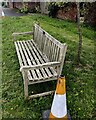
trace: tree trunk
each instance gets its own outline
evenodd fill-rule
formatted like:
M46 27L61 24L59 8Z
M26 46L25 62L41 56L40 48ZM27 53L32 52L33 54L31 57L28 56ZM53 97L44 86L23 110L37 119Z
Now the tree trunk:
M77 63L79 66L80 61L80 57L82 48L82 35L80 23L80 5L78 1L77 6L77 23L78 29L79 41L77 55Z

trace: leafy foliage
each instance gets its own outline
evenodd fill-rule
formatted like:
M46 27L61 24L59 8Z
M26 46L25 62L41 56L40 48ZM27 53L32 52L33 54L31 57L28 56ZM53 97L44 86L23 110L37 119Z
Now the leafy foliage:
M39 13L40 10L39 5L36 5L32 8L29 7L27 3L23 3L21 8L19 8L19 11L22 13Z
M85 11L84 22L89 25L92 26L94 26L95 28L96 24L96 2L92 2L94 3L85 3Z
M51 2L49 5L49 16L52 16L53 18L56 17L58 10L61 9L66 8L66 12L68 8L69 10L71 6L72 7L74 4L75 3L67 2ZM69 6L70 6L70 7L69 8Z
M49 12L49 16L53 16L51 17L55 18L57 14L57 12L59 9L58 5L54 2L55 3L50 3L49 8L48 6L48 10L51 12Z
M28 13L28 5L27 5L23 3L22 7L18 10L22 13Z

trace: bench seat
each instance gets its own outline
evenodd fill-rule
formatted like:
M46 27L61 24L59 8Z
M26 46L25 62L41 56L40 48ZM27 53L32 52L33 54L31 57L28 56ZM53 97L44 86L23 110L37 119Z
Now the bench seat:
M29 66L43 64L49 62L50 62L46 56L47 55L42 54L40 50L36 47L36 45L33 40L28 40L26 41L16 41L15 44L16 49L18 57L20 63L20 67L25 66ZM47 67L49 68L45 68L30 70L28 72L28 76L29 82L27 83L31 84L43 82L44 80L48 81L52 79L52 80L57 78L57 74L58 75L56 71L53 67Z

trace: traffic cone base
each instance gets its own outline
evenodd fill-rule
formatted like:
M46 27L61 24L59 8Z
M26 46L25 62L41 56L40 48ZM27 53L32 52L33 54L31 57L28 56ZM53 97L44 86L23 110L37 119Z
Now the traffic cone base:
M68 119L67 115L61 118L59 118L55 117L52 113L50 113L49 120L54 119L52 120L58 119L63 120L67 120Z

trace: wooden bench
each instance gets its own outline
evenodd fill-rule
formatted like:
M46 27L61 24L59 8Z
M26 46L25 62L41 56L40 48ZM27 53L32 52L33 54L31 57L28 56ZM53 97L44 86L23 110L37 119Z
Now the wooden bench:
M63 44L58 41L44 30L38 25L36 23L33 28L33 33L32 31L28 32L20 33L13 33L15 45L19 61L20 65L20 70L22 73L24 81L24 88L25 98L32 98L40 96L43 96L51 93L54 91L50 91L33 95L29 96L28 93L28 85L38 83L54 80L57 80L58 76L61 74L65 57L67 47L65 43ZM19 35L24 35L27 34L33 35L33 39L24 41L16 41L16 36Z

